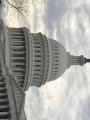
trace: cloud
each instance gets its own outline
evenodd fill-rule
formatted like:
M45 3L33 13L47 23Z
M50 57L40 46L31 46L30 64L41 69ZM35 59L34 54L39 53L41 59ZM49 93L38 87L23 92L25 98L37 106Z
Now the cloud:
M68 8L69 4L66 0L59 0L61 1L55 0L57 1L53 0L49 0L47 3L46 13L45 18L46 28L48 31L51 37L53 34L53 32L56 26L57 21L59 24L60 20L61 18L62 20L63 15L64 15Z
M89 35L90 30L88 26L90 25L89 20L89 14L90 10L88 4L89 6L90 2L80 1L76 2L73 0L72 2L68 0L69 1L64 1L60 0L58 3L58 0L56 1L49 0L47 5L45 19L46 17L46 21L45 22L48 35L48 36L53 37L54 31L56 31L56 39L60 41L66 49L70 51L72 50L76 51L74 48L76 48L77 45L77 51L78 53L79 46L81 43L82 42L83 42L82 47L86 45L87 48L88 46L88 44L86 43L89 42L90 34ZM87 42L85 41L87 40ZM82 49L81 47L80 49Z
M85 100L81 100L78 107L76 117L77 120L81 120L79 119L84 120L89 120L90 118L90 96L88 96L88 98L87 96ZM81 115L81 116L80 117L80 115Z

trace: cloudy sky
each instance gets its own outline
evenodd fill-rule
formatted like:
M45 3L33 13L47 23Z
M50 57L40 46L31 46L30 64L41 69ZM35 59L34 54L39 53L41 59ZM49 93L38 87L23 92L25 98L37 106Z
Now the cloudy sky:
M36 0L28 0L25 4L26 8L28 8L27 16L26 19L26 23L22 18L18 18L15 10L10 8L10 5L8 10L7 8L7 4L4 4L3 11L3 18L5 22L8 26L24 26L28 27L29 26L30 31L33 32L41 32L49 37L53 38L61 42L61 43L65 48L69 52L74 55L79 55L83 54L86 57L90 58L90 5L90 0ZM88 64L82 67L78 66L74 66L72 67L63 74L63 76L56 80L52 82L50 82L40 88L34 87L30 87L28 91L26 93L26 99L25 110L27 118L27 120L89 120L90 118L90 81L89 77L90 73L90 65Z

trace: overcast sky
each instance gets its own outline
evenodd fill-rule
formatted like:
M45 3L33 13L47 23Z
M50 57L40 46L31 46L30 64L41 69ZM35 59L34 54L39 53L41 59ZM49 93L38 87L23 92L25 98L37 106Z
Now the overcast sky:
M3 18L8 26L29 26L31 32L41 32L49 37L53 38L61 42L61 43L65 48L69 52L74 55L79 55L83 54L86 57L90 58L90 5L90 0L45 0L47 1L41 0L36 0L39 2L30 2L33 0L27 0L26 7L27 5L28 11L27 24L25 24L20 18L18 21L17 15L14 10L9 9L9 12L7 13L5 8L4 7L3 14ZM90 81L89 77L90 73L90 65L88 64L82 67L78 66L69 67L71 68L65 72L62 77L61 77L57 80L48 83L40 88L34 87L30 87L27 93L26 98L25 113L26 111L27 120L89 120L90 118Z

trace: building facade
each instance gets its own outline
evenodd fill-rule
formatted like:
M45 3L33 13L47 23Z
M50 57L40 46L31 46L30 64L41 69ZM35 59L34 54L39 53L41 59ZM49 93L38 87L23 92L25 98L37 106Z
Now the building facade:
M81 66L88 62L90 62L90 60L86 58L82 55L80 56L76 56L70 55L70 53L66 51L64 47L57 41L46 37L46 36L41 33L30 33L29 29L24 27L22 28L10 28L6 26L3 22L1 22L0 35L1 36L0 41L0 120L26 120L25 114L24 111L25 95L25 91L27 91L30 86L35 86L39 87L43 85L47 82L52 81L60 77L65 71L67 69L72 65L81 65Z

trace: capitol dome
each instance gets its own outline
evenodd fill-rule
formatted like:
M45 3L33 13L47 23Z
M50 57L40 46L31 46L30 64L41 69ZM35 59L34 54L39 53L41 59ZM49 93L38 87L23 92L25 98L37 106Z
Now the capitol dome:
M31 81L31 85L35 85L39 87L40 86L43 84L47 83L46 82L54 80L61 76L68 67L69 69L70 63L70 55L58 41L48 38L44 35L40 33L36 33L38 34L31 34L32 42L32 47L33 45L31 52L32 50L32 57L33 61L32 66L33 64L32 69L32 74ZM30 61L31 63L31 60Z
M66 69L70 67L70 65L82 65L89 61L89 60L82 56L76 56L70 55L70 53L66 51L64 47L58 41L48 38L44 35L41 33L30 33L29 29L24 27L22 28L12 28L4 26L3 28L5 32L5 51L4 49L5 54L5 58L6 64L11 72L11 73L15 78L19 85L24 91L28 89L30 85L31 86L35 86L39 87L43 85L47 82L52 81L58 78L64 73Z

